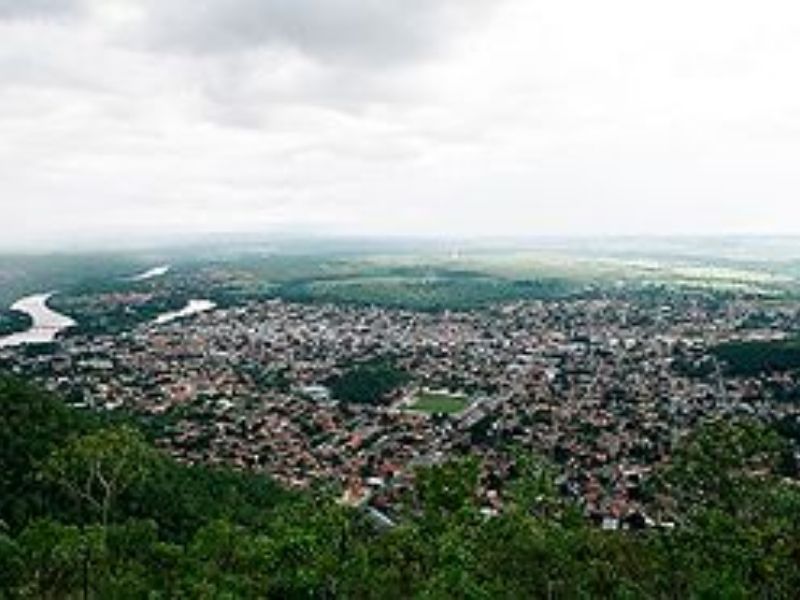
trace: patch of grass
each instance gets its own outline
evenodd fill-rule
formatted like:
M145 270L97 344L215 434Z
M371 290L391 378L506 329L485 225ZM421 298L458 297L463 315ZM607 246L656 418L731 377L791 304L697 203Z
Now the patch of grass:
M469 405L469 401L466 396L442 392L423 391L418 393L410 407L413 410L432 414L436 413L447 414L453 414L461 412Z

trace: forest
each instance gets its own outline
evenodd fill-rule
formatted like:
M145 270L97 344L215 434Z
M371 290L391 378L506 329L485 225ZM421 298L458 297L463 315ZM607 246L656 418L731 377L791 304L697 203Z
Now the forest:
M0 378L0 598L408 598L793 598L800 587L800 488L787 476L795 470L786 440L774 430L752 422L709 422L684 439L670 460L651 480L653 498L664 496L677 516L674 527L606 532L587 522L577 505L559 495L550 465L530 453L519 452L512 479L503 491L507 507L498 516L485 516L477 502L482 470L474 459L465 457L420 469L395 526L378 526L366 512L335 503L336 490L325 486L303 491L286 490L262 474L178 463L158 448L133 422L70 409L60 399L16 378Z
M364 404L383 402L388 395L409 380L409 375L404 371L397 368L389 358L383 358L348 366L341 375L336 376L325 382L330 386L333 398L347 403Z
M800 340L793 339L785 340L763 341L737 341L718 345L712 349L717 358L723 361L729 374L743 376L754 376L773 371L792 371L800 368Z
M0 336L10 335L30 328L33 322L29 316L23 313L14 310L6 309L4 310L0 310Z

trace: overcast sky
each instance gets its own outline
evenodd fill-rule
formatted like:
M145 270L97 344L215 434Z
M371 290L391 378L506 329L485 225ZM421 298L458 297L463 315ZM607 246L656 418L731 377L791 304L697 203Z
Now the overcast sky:
M800 233L800 5L794 0L673 0L664 3L635 0L25 0L0 0L0 206L3 222L0 245L185 232L295 230L345 233L455 235Z

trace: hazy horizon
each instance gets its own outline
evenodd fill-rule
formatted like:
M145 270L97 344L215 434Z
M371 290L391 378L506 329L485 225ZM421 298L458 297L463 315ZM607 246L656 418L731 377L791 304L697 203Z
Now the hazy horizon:
M455 236L424 234L353 234L300 231L286 229L263 232L244 231L225 231L158 235L52 238L46 241L29 243L9 243L0 239L0 257L64 255L128 255L151 256L157 261L198 252L206 258L254 254L263 256L333 254L373 255L377 253L413 255L439 255L456 256L461 253L520 253L545 258L571 255L591 260L617 257L632 260L647 257L669 260L680 257L715 260L729 260L758 263L792 262L800 259L800 235L726 234L693 235L661 234L646 235L598 234L506 236L500 235L467 235Z
M507 239L561 237L795 235L800 221L800 86L792 69L800 58L800 7L783 0L759 3L682 0L657 7L630 0L561 2L421 0L238 1L208 0L0 0L0 208L6 221L0 251L120 247L208 235L293 235L438 239Z

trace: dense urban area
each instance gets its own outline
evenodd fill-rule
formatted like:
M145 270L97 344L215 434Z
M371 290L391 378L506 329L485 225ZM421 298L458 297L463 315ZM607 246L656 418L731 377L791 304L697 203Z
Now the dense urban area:
M680 581L635 583L637 569L667 569L661 560L687 560L647 544L676 544L693 530L695 508L736 505L727 513L703 512L702 518L758 519L766 504L794 523L800 440L800 348L794 340L800 327L800 306L792 299L740 292L660 286L583 287L564 294L529 294L452 309L275 296L210 301L164 294L164 284L134 281L116 289L85 289L51 302L79 319L50 343L0 347L0 368L14 378L3 382L4 402L14 402L14 394L69 411L84 439L62 431L56 441L67 448L33 461L59 503L67 504L65 520L92 521L107 534L116 514L156 519L149 535L186 544L186 536L221 536L235 546L257 510L300 510L304 516L284 516L283 527L323 527L326 535L366 537L365 545L398 536L397 556L360 557L364 560L411 562L383 582L355 575L349 550L308 559L334 561L306 582L297 568L281 564L296 579L265 582L246 574L239 583L226 582L227 563L217 565L219 578L188 592L176 580L145 584L194 596L355 597L569 597L587 593L610 597L627 590L632 596L702 594L729 577L731 588L711 598L764 589L772 575L751 571L695 581L688 569ZM609 558L611 572L572 588L560 566L526 583L511 575L506 585L436 579L448 558L445 538L452 535L453 552L476 550L459 547L482 522L501 527L543 527L534 556L579 530L586 557L609 551L603 544L621 544L614 552L652 552L652 564L631 566L618 556ZM20 597L83 588L100 597L111 590L111 570L91 575L85 530L26 520L42 508L15 508L13 474L6 477L1 525L11 532L27 523L20 542L6 536L9 566L25 535L75 536L77 572L48 580L49 558L37 555L47 569L29 577L36 585L13 588ZM170 465L159 481L169 490L130 492L148 478L132 467L138 456L157 456ZM419 541L402 540L409 533L442 536L438 568L415 567ZM118 491L100 466L82 473L79 461L99 450L111 473L134 469ZM28 434L12 428L35 414L6 418L4 454ZM176 521L165 523L153 504L175 500ZM789 597L790 573L774 582L773 597ZM216 492L231 495L225 508L208 508ZM799 549L789 544L780 556L795 567ZM346 567L349 587L344 593L337 569ZM423 583L400 582L419 568ZM118 536L134 535L128 523L119 521ZM462 564L450 575L463 579L472 572ZM346 532L358 522L372 533ZM572 555L576 569L594 569ZM758 549L770 556L773 540ZM469 525L459 520L469 507Z
M534 451L558 464L560 488L604 527L616 528L632 521L655 525L672 522L669 506L643 504L642 485L655 465L668 458L675 443L704 420L745 415L769 423L797 420L799 387L794 373L780 370L768 374L735 372L719 353L736 341L779 342L800 328L800 310L793 304L706 294L663 292L574 299L510 302L476 310L423 312L402 309L264 300L190 316L167 323L149 322L121 334L72 336L43 352L20 353L10 348L1 355L10 371L36 378L74 404L103 411L122 411L147 417L159 431L158 442L177 458L191 463L218 464L261 471L290 486L303 488L322 481L341 489L347 503L366 504L391 517L396 500L408 489L415 467L466 455L479 456L483 472L482 502L487 515L502 510L504 484L515 450ZM94 304L125 305L143 301L141 294L94 295Z

